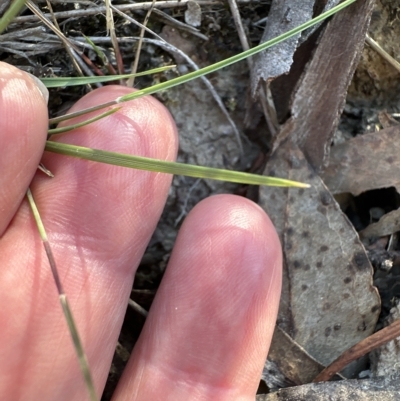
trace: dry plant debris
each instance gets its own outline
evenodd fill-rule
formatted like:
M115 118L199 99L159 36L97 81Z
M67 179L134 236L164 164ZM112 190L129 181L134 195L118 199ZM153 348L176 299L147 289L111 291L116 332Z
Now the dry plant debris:
M381 188L394 187L400 189L400 126L383 129L377 132L357 136L347 141L332 148L329 159L329 164L323 172L322 178L333 194L350 192L354 195L358 195L368 190Z
M270 350L266 364L263 371L262 378L270 388L281 388L310 383L325 367L311 356L311 355L283 330L278 326L276 326ZM344 379L339 373L333 377L335 380Z
M397 347L399 340L396 339L400 336L400 322L397 309L391 316L396 320L388 326L383 329L364 339L357 344L347 350L321 372L318 375L313 381L316 382L322 382L330 380L337 371L339 371L353 361L380 347L379 354L375 353L375 357L371 358L374 362L371 367L373 372L378 377L383 375L390 376L396 375L397 369L396 365L399 358L398 351L392 352Z
M346 401L396 401L399 399L400 385L397 378L388 379L380 378L381 379L359 380L348 380L339 382L323 383L314 383L290 388L282 389L274 393L265 395L258 395L255 401Z
M374 4L373 0L358 2L334 17L328 25L320 38L314 53L301 78L293 95L294 99L289 107L291 118L287 121L279 134L274 146L275 150L287 137L296 143L303 152L314 169L319 170L323 165L328 155L333 136L339 123L339 118L344 106L348 87L360 57ZM309 51L304 45L303 53Z
M371 355L371 376L374 378L396 376L398 372L398 367L400 363L400 352L399 335L397 336L373 351ZM385 322L386 330L391 327L397 326L397 335L400 331L400 305L398 300L395 305L391 310L389 315ZM393 331L393 338L396 333Z
M260 80L262 79L266 81L271 80L283 74L288 74L293 61L293 56L298 44L301 34L299 34L263 52L254 57L254 64L252 70L252 91L254 96ZM268 17L262 40L264 42L269 40L307 21L312 18L315 0L310 0L299 2L295 0L283 0L285 1L273 2Z
M300 151L287 144L278 148L267 164L265 174L284 174L288 177L302 179L311 184L312 188L308 190L293 191L284 189L260 189L260 205L268 212L280 235L284 256L283 289L278 320L278 325L285 331L314 358L325 366L347 349L374 332L380 309L380 301L376 289L372 285L372 267L356 232L320 178L313 170ZM345 374L350 376L361 367L354 366Z
M382 216L378 222L371 224L363 230L359 232L360 238L377 238L385 236L391 235L399 231L400 231L400 209L398 209L393 211Z
M311 190L294 192L286 189L270 190L260 189L260 204L269 214L278 230L284 251L284 273L283 290L278 321L278 326L285 331L318 362L327 365L347 349L373 333L380 311L380 301L376 290L372 285L372 267L356 232L323 182L315 171L321 168L329 152L330 145L345 101L346 91L360 55L373 6L373 1L359 2L333 18L324 31L313 54L306 46L298 50L312 59L301 59L303 74L292 77L296 89L292 95L294 99L287 105L291 116L279 133L264 173L301 178L312 185ZM348 367L343 373L351 377L366 364L361 360Z

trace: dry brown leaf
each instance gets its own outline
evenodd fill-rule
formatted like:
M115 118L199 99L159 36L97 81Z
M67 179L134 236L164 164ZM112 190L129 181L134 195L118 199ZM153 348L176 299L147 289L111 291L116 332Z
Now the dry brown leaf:
M309 165L300 151L287 143L277 150L268 163L264 174L278 176L309 183L313 187L305 189L261 188L260 193L260 204L271 218L281 238L284 255L284 266L283 289L278 320L278 325L283 329L311 355L322 364L327 365L344 351L371 334L374 330L380 310L380 301L376 288L372 286L372 267L356 232L320 178ZM348 370L353 372L359 368L354 367Z
M278 136L273 148L275 149L288 138L295 142L303 152L311 165L318 171L322 166L329 151L333 135L336 130L341 112L344 106L348 87L360 57L374 4L373 0L358 1L334 16L327 26L309 63L295 93L290 111L291 117L284 126Z
M289 72L293 59L293 54L297 48L301 33L299 34L264 51L255 56L252 71L252 90L253 96L255 96L260 79L267 81ZM296 0L283 0L281 1L274 1L269 12L266 27L261 42L262 43L274 38L306 22L312 18L315 0L304 0L300 2Z
M310 383L325 367L317 361L310 355L284 331L276 325L267 361L263 369L262 378L266 383L269 388L278 388L274 383L277 375L284 378L283 385L279 385L279 387L288 387L287 382L291 385L298 385ZM333 378L337 380L344 377L337 375ZM270 367L273 366L272 373Z
M360 238L378 238L384 236L393 234L398 231L400 231L400 208L388 213L381 217L379 221L371 224L363 230L359 232Z
M332 147L329 159L329 163L321 175L322 178L332 193L343 193L348 192L357 195L368 190L391 187L400 188L400 126L392 127L373 133L366 134L358 136L339 145Z
M388 128L394 126L399 126L400 124L400 123L385 110L378 113L378 117L379 121L383 128Z

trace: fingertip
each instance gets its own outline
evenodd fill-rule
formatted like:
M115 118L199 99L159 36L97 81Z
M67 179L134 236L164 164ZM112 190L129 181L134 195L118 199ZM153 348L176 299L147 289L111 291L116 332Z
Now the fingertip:
M201 201L191 212L182 227L177 240L176 247L179 261L175 261L175 253L171 257L171 264L186 264L187 272L179 272L186 287L190 285L189 280L199 281L210 279L216 284L227 285L229 295L234 298L230 302L224 303L227 310L231 309L232 314L237 316L237 310L246 311L249 318L259 312L258 307L264 304L264 311L269 310L268 320L264 315L264 322L269 321L269 316L276 316L279 302L281 287L282 252L279 238L271 220L262 208L253 202L243 197L232 195L216 195ZM190 259L201 259L202 263L195 275ZM219 260L225 261L219 264ZM180 279L176 276L175 281ZM183 250L178 254L179 249Z
M211 236L221 251L226 253L230 258L243 261L237 264L237 274L249 275L254 267L254 274L257 275L257 268L263 272L271 273L268 269L279 270L282 258L280 240L270 219L263 209L255 203L245 198L239 196L223 194L209 197L198 204L191 212L182 227L181 234L185 241L190 242L195 246L199 239ZM252 265L252 259L259 260L263 258L277 263L267 263L266 267L258 263ZM276 277L280 279L280 272Z
M0 186L2 190L0 194L0 210L5 211L1 213L0 225L0 235L2 234L15 213L35 173L44 149L48 126L47 105L43 88L39 89L38 85L30 75L6 63L0 62L0 109L1 113L0 124L0 140L1 146L0 153Z
M127 134L136 141L135 154L139 155L167 160L175 160L178 146L178 135L175 123L171 115L164 105L152 96L144 96L137 99L117 104L122 108L118 112L98 122L74 131L73 136L67 133L56 138L62 138L62 142L82 144L82 146L103 147L108 150L123 152L124 138ZM96 90L84 96L70 109L69 113L106 103L133 92L131 88L115 85L109 85ZM61 127L86 120L105 111L107 109L83 115L60 123ZM106 142L102 142L99 136L94 133L90 136L86 136L88 131L94 131L93 127L98 127L102 130L108 130L109 135L105 137ZM85 142L83 144L79 134L85 135ZM129 125L124 121L125 116L130 120ZM132 136L132 131L136 132L137 137ZM118 134L118 140L115 139Z
M121 400L129 399L129 394L144 394L143 399L157 399L161 394L156 390L162 388L164 399L182 400L196 393L199 399L239 400L254 398L273 332L278 309L281 286L282 255L279 239L269 218L261 208L247 199L231 195L217 195L202 201L189 214L180 231L165 274L143 331L118 389L116 399ZM155 387L149 384L157 377Z
M54 180L44 180L42 176L34 180L33 187L36 203L44 210L52 211L49 226L55 232L71 232L75 236L84 230L86 238L93 238L102 243L103 251L120 253L125 255L135 248L141 250L152 234L158 219L164 207L172 177L171 175L100 163L89 162L81 159L62 156L47 151L42 161L55 176ZM167 109L158 101L149 95L119 104L119 110L107 117L62 134L53 136L51 140L84 147L163 160L175 161L178 145L176 125ZM126 87L111 85L93 91L81 98L70 110L68 114L109 103L124 95L132 93L132 89ZM63 121L60 126L71 125L86 121L107 109L101 109ZM106 232L101 228L104 224L109 227Z

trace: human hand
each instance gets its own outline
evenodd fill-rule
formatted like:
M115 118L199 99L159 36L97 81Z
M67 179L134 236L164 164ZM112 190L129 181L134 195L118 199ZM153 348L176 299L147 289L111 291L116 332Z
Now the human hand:
M44 149L48 123L46 102L29 75L0 62L0 261L0 399L9 401L50 400L86 400L88 396L58 299L50 269L33 219L24 195L30 185L49 237L64 287L70 302L91 368L98 395L102 392L122 323L135 272L164 206L172 176L112 166L48 153L43 156L44 165L56 175L51 179L36 171ZM224 401L253 400L273 332L279 301L281 281L281 253L279 241L270 220L258 206L243 198L231 195L219 195L204 200L191 211L181 229L166 272L141 335L114 396L113 401L132 400L210 400ZM172 118L163 106L153 98L146 97L124 104L120 111L102 120L56 138L67 143L174 161L177 151L177 132ZM130 91L127 87L109 86L90 93L78 102L73 109L80 109L112 99Z

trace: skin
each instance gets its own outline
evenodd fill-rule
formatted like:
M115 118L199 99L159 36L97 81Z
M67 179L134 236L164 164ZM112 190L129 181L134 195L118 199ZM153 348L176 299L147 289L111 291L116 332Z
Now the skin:
M102 392L124 315L135 271L161 214L171 181L171 176L100 164L43 152L48 124L46 102L31 77L9 65L0 62L0 261L0 400L88 400L87 394L59 303L55 287L39 236L24 195L30 185L45 225L65 290L68 295L92 371L98 395ZM204 200L191 211L181 229L164 278L141 335L112 401L133 400L210 400L225 401L253 400L270 343L276 318L280 294L282 261L279 241L270 219L258 206L246 199L231 195L219 195ZM74 144L174 161L177 151L177 129L167 110L155 98L147 97L125 104L119 112L97 123L60 136L56 140ZM109 86L86 95L72 109L77 110L109 100L128 92L128 88ZM36 169L40 159L56 175L51 180Z

